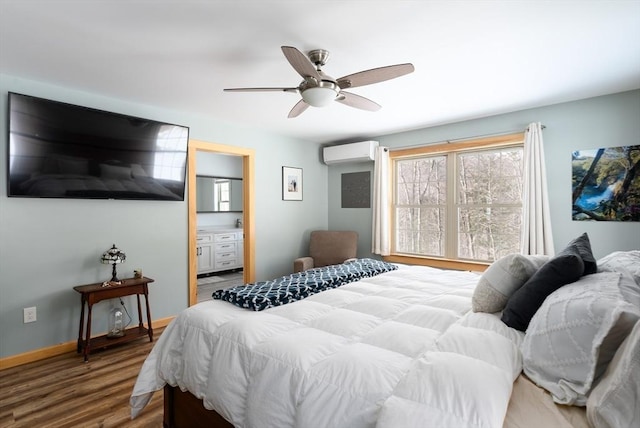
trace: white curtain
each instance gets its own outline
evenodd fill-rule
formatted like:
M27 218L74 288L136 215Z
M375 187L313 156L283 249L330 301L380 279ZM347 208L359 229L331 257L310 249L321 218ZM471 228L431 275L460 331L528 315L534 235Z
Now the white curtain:
M384 147L377 147L375 150L375 155L373 193L373 210L372 233L372 253L385 256L390 254L389 196L389 155L388 148Z
M525 133L524 150L523 212L523 219L521 241L521 254L529 254L554 255L554 250L549 207L546 172L544 157L542 129L541 122L529 124Z

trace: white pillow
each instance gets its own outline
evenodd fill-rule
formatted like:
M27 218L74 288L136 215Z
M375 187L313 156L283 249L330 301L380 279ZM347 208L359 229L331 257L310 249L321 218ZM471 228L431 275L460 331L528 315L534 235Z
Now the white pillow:
M503 310L509 297L527 281L543 264L549 260L549 256L527 256L519 254L509 254L492 263L482 275L474 291L472 298L472 310L475 312L481 312L494 313Z
M587 401L587 418L592 426L606 428L629 427L640 427L640 322L637 322L632 331L619 348L601 380L593 389Z
M619 273L605 272L585 276L576 282L563 286L547 297L532 319L526 332L522 347L524 371L535 383L549 391L556 403L586 406L588 394L595 382L601 377L618 348L640 317L640 291L629 276Z
M598 271L601 272L607 271L612 272L626 272L630 274L636 283L640 286L640 250L631 250L629 251L617 251L609 254L597 261Z

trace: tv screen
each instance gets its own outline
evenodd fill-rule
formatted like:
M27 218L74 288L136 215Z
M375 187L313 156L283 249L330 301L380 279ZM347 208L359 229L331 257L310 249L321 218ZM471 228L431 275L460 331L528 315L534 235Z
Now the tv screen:
M187 151L189 127L165 123L9 92L8 197L117 199L184 201Z

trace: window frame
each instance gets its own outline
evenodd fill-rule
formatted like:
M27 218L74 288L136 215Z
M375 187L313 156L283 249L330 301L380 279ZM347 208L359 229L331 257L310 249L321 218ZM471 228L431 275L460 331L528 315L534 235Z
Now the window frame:
M395 248L396 239L395 226L396 222L395 209L395 202L397 197L396 176L396 161L426 156L443 155L447 156L456 153L524 146L524 132L502 135L471 139L453 142L448 142L402 149L389 149L389 177L390 199L388 207L391 247L390 255L382 257L385 261L400 263L430 266L438 268L464 270L483 271L492 263L460 259L431 256L424 256L397 252ZM447 198L447 207L456 202ZM446 172L455 175L456 169ZM446 239L452 239L449 235Z

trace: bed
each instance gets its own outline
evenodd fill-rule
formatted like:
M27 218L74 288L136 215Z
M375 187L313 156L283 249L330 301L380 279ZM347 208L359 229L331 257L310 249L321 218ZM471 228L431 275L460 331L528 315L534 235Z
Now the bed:
M183 311L166 328L143 365L130 399L132 419L139 415L156 391L164 390L164 427L394 427L509 427L546 426L589 427L585 406L557 406L551 393L523 371L523 363L530 355L520 351L528 342L525 333L504 324L501 312L473 311L474 300L487 294L478 293L479 283L486 287L492 275L395 264L388 271L324 286L320 292L302 292L303 297L257 310L248 310L240 304L222 300L205 301ZM627 321L625 333L614 346L634 356L634 341L625 340L640 317L640 290L636 306L625 306ZM634 359L615 351L616 364L629 371ZM620 374L598 373L603 378Z

